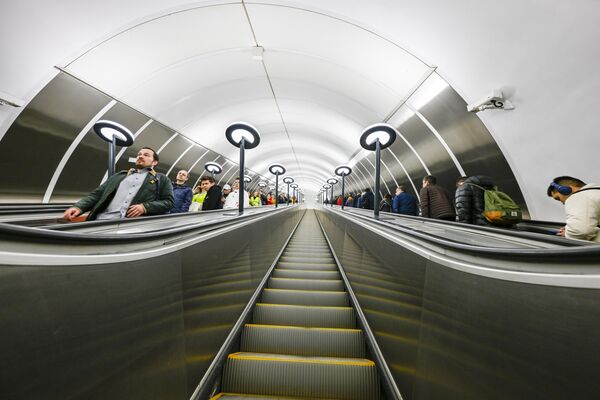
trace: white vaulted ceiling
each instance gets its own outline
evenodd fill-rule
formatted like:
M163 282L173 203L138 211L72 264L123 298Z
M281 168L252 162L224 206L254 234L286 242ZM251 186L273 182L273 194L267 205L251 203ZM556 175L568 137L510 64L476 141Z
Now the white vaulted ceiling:
M229 123L239 120L248 121L257 127L262 136L260 148L247 154L247 166L264 175L268 164L275 161L285 164L289 173L302 186L319 187L336 165L346 162L359 147L358 140L363 127L384 119L403 101L430 70L428 66L395 44L361 27L324 14L297 8L247 2L196 7L156 18L128 29L99 44L68 64L65 68L68 72L171 127L187 137L235 160L237 150L224 140L223 133ZM263 61L252 59L254 46L264 47Z

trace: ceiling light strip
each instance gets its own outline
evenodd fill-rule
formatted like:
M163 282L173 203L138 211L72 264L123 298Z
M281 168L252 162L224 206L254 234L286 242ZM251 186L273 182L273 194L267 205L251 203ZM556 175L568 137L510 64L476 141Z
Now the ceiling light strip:
M430 130L436 137L445 149L454 163L460 174L460 176L466 176L465 172L457 158L446 142L432 124L418 111L407 105L407 107L413 111Z
M210 152L209 150L206 150L205 153L204 153L189 167L188 172L190 174L193 169L200 161L204 156ZM202 175L202 174L203 173L199 174Z
M217 185L220 185L224 178L226 184L231 176L229 176L226 180L225 178L229 172L238 165L234 164L221 176L221 178L217 183ZM235 174L235 171L234 172Z
M387 149L390 153L396 160L406 175L407 178L413 188L415 193L418 195L419 192L414 184L414 183L410 175L406 169L403 164L391 149L392 148L387 148Z
M413 88L407 92L407 93L401 100L398 104L387 116L383 121L387 123L400 109L416 92L427 80L437 69L436 65L431 67L428 67L427 71L423 75L417 82Z
M385 179L380 180L382 181L388 192L388 193L392 193L391 192L385 180ZM375 168L375 165L367 158L366 159L371 165L374 171ZM385 165L382 160L381 163ZM381 198L383 199L383 192Z
M161 154L159 153L174 139L180 134L177 132L175 132L156 152L157 154Z
M170 168L166 174L167 178L173 169L177 164L184 156L184 155L192 149L192 148L196 145L192 143L175 161Z
M66 164L77 147L96 122L112 108L118 102L112 99L108 104L97 113L79 133L70 145L56 168L44 195L42 202L44 203L48 203L55 188L55 186Z

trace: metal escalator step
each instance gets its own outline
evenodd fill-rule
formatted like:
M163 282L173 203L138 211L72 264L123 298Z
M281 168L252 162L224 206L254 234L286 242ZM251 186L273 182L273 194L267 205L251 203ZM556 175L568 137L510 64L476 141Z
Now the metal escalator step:
M253 313L252 323L256 324L277 325L288 325L310 327L351 328L356 328L356 318L353 308L349 307L334 307L285 305L265 304L257 303Z
M285 396L286 397L276 396L271 396L255 395L232 393L220 393L210 399L211 400L306 400L306 398L291 397Z
M343 280L329 280L307 279L277 278L269 278L268 288L281 289L306 290L315 290L338 291L344 291Z
M261 302L264 303L278 304L299 305L333 306L349 306L349 298L347 293L342 291L322 291L300 290L278 289L270 289L268 288L263 291Z
M275 278L289 278L312 279L335 280L340 280L340 275L338 271L305 270L285 269L275 269L272 276Z
M310 357L255 353L244 353L240 352L229 355L224 367L222 385L223 391L227 392L287 396L328 398L355 400L370 399L375 400L381 397L375 364L370 360L358 358Z
M244 352L261 353L268 353L309 356L344 357L365 358L365 343L362 331L358 329L322 328L310 327L282 326L246 324L242 332L240 349Z
M324 255L328 257L333 260L332 256L330 251L325 252L319 251L313 249L308 250L298 251L294 250L290 251L291 250L286 250L282 255L282 257L301 257L307 260L311 260L315 258L322 258Z
M305 244L307 245L290 243L286 248L286 252L287 250L300 251L307 251L305 250L314 251L326 251L330 252L330 248L327 244L319 245L313 245Z
M314 270L337 271L337 265L334 263L323 263L301 262L285 262L279 261L276 266L276 268L285 269L295 269Z
M279 262L301 263L320 264L335 264L334 258L329 255L324 255L326 256L321 255L320 257L308 257L300 256L294 257L283 255L279 260Z

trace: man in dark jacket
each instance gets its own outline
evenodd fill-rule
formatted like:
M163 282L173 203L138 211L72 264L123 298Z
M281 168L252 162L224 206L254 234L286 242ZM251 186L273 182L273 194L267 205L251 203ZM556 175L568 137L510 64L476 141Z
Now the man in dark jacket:
M484 189L493 189L495 185L491 178L487 176L480 175L466 178L457 188L455 198L455 202L456 210L459 222L485 226L490 224L483 215L485 209L484 194Z
M418 211L417 200L415 196L407 192L406 191L405 186L400 185L396 190L392 205L392 212L407 215L418 216Z
M188 178L188 171L184 170L180 170L177 174L175 183L173 181L174 207L170 211L170 213L181 213L188 212L189 210L192 199L192 189L186 185Z
M135 167L127 171L122 171L108 178L106 182L64 212L64 218L70 220L90 210L87 220L102 219L131 218L143 215L155 215L167 213L174 206L172 184L164 174L157 173L154 169L160 159L153 149L145 147L138 152Z
M453 221L455 221L455 214L454 207L450 199L450 195L446 189L436 184L437 180L434 176L428 175L423 178L422 187L419 194L420 197L421 211L423 217Z
M215 179L210 176L202 176L200 185L203 190L206 190L207 193L204 199L202 206L202 211L220 209L222 208L221 198L222 200L222 191L220 186L216 185Z
M369 209L374 210L374 195L371 190L370 188L366 188L364 193L362 196L362 202L361 202L359 207L365 209Z

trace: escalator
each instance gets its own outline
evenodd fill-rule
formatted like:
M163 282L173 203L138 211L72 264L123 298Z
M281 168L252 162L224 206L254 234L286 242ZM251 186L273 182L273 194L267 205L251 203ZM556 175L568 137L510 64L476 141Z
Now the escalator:
M305 215L277 263L259 300L256 304L249 323L245 324L242 330L239 351L228 355L224 365L221 380L221 392L211 398L216 400L286 398L355 399L378 399L382 397L376 364L367 357L366 344L363 331L357 328L357 318L334 258L314 213L309 211Z

